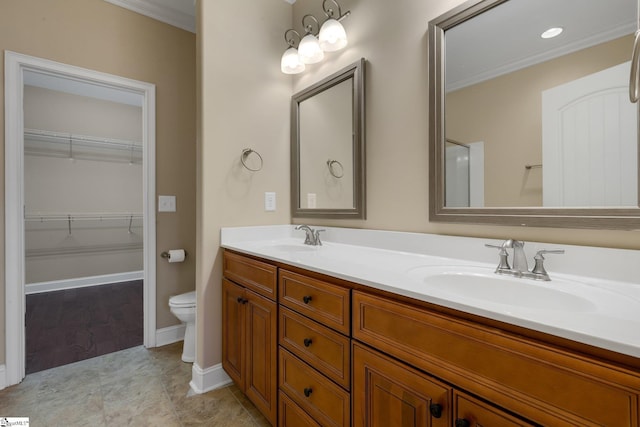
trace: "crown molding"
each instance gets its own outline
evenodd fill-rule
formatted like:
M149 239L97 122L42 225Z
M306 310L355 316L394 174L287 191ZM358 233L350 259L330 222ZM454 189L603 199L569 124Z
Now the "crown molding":
M148 0L103 0L110 3L130 10L168 24L193 33L196 32L195 16L183 12Z

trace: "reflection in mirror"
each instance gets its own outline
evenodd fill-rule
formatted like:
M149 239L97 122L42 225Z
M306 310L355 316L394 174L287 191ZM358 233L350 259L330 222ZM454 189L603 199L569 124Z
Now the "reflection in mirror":
M431 146L431 219L437 221L470 222L582 227L638 228L638 107L629 101L629 76L637 9L636 0L565 0L473 0L430 22ZM563 31L555 38L541 38L542 33L552 27L562 27ZM575 217L592 218L585 223ZM562 216L572 216L572 220L563 221Z
M356 63L293 96L292 101L292 214L295 217L321 217L364 218L364 125L363 94L364 58Z

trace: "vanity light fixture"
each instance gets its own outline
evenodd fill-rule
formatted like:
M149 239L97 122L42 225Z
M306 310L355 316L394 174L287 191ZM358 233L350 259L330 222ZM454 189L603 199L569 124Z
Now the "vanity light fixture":
M337 51L345 47L348 43L345 29L339 21L350 15L350 11L348 11L343 15L339 4L334 0L330 0L337 8L337 17L334 17L335 13L334 9L327 5L328 0L324 0L322 6L327 19L322 26L319 33L319 42L320 46L324 51L329 52Z
M289 47L284 53L281 60L281 71L286 74L298 74L305 70L305 64L312 64L320 62L324 57L324 52L333 52L344 48L348 42L345 30L340 21L350 15L350 10L342 14L340 6L335 0L323 0L322 7L327 18L321 27L318 20L311 14L304 15L302 22L305 34L302 38L297 31L290 29L285 32L285 40ZM331 3L335 4L333 8Z
M296 47L296 41L294 37L297 37L298 46L301 40L299 33L292 29L290 29L285 32L285 40L289 47L284 53L281 60L281 71L286 74L298 74L305 70L305 64L300 59L298 51Z
M306 34L301 40L298 48L298 52L301 62L308 64L312 64L320 62L324 57L324 52L320 46L318 38L316 36L318 33L320 28L318 20L312 15L308 14L303 17L302 21ZM314 34L312 23L315 23L317 30Z
M561 27L554 27L548 29L541 34L541 38L546 39L554 38L555 37L559 35L563 32L563 28Z

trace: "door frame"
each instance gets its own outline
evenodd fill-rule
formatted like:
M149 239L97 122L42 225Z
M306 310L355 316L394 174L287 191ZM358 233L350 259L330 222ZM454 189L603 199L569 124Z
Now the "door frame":
M144 283L143 287L144 347L156 347L156 245L155 184L155 85L109 74L5 50L5 336L5 352L6 386L20 383L25 376L25 312L26 308L25 285L24 198L24 133L23 100L24 70L43 73L74 80L78 80L138 94L143 97L142 109L143 177L143 243Z

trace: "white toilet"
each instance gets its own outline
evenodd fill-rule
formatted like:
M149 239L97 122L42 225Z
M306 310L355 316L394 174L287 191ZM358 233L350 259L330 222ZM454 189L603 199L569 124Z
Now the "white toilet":
M196 298L195 291L173 296L169 300L170 311L181 321L186 324L186 327L183 346L182 361L191 363L195 361L195 329L196 307Z

